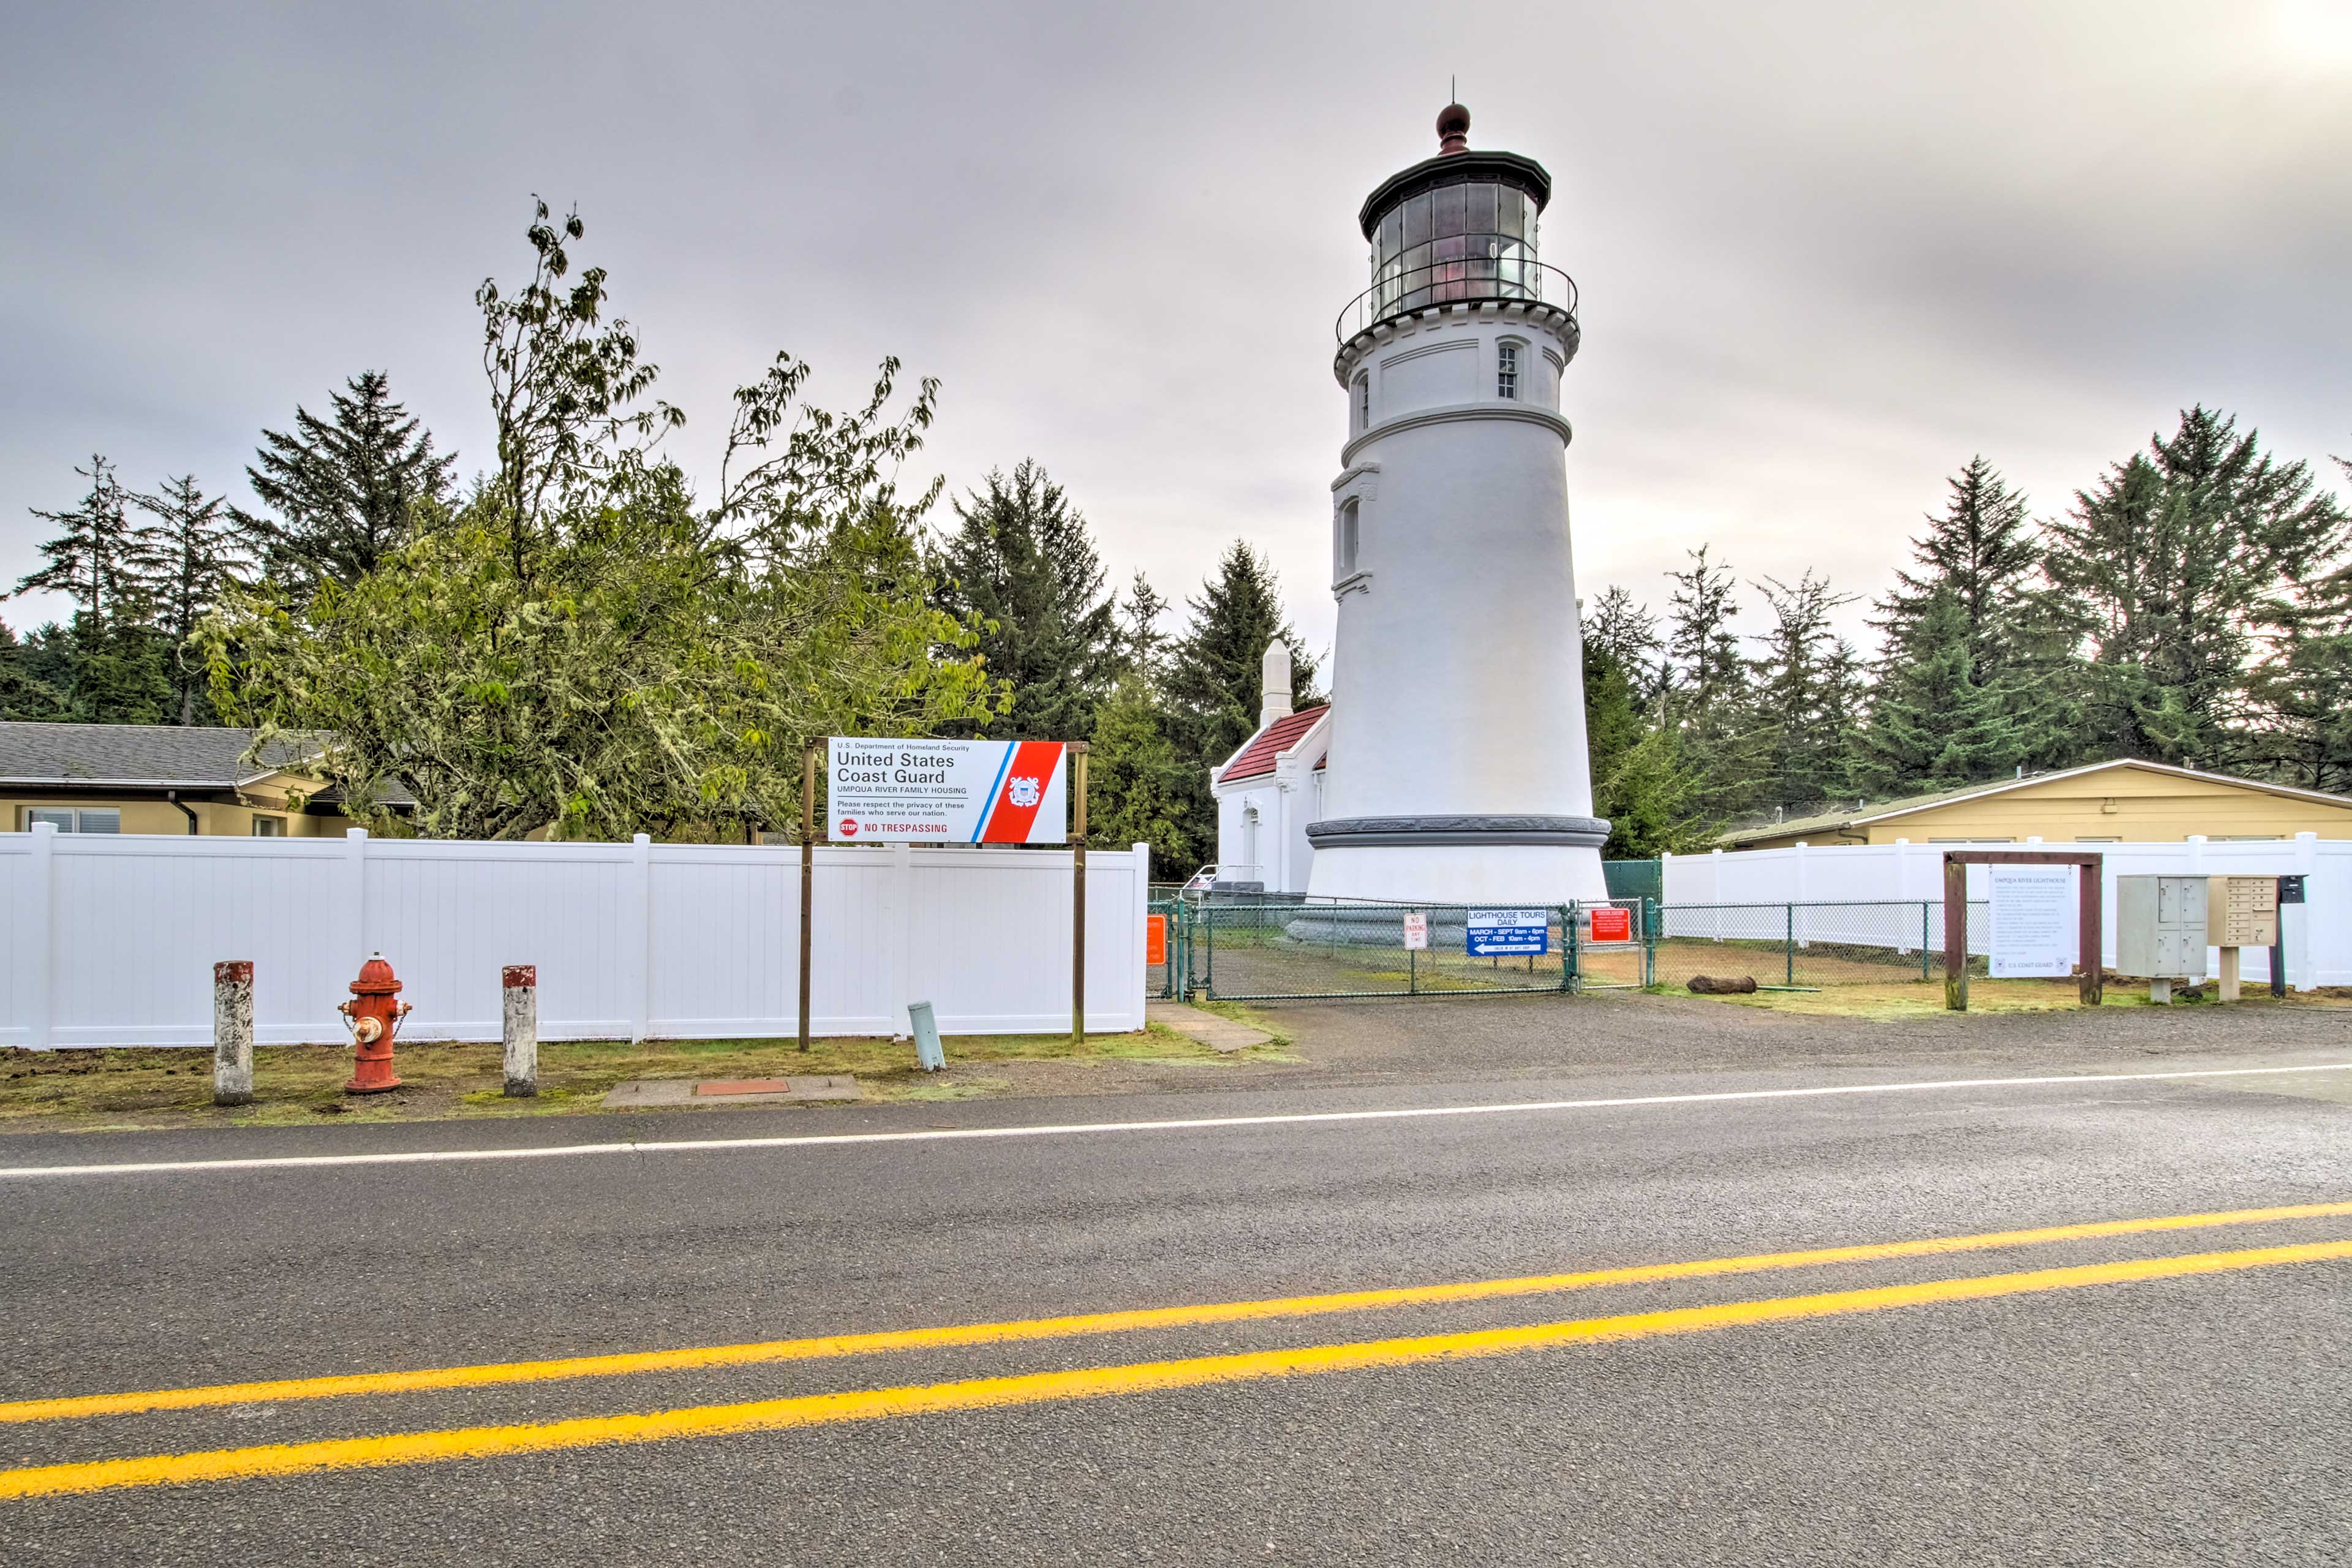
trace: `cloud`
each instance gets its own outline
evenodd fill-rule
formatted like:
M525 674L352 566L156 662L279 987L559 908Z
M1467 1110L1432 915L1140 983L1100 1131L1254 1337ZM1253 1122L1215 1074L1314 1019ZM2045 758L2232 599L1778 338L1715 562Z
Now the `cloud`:
M1366 279L1355 208L1381 176L1426 154L1450 73L1474 111L1473 142L1536 155L1559 180L1543 253L1579 279L1587 332L1566 399L1579 435L1569 459L1582 592L1621 580L1656 603L1684 549L1707 540L1748 576L1824 568L1843 588L1880 592L1949 472L1983 451L2049 511L2193 400L2231 407L2289 457L2352 450L2352 316L2341 261L2352 249L2352 47L2328 5L1490 5L1475 19L1424 5L961 6L505 5L347 10L57 7L18 17L0 75L0 196L12 218L0 241L0 573L27 571L41 534L23 509L69 501L74 462L104 449L140 484L175 471L237 491L258 430L373 365L471 470L487 458L471 288L520 268L530 194L582 207L588 245L692 423L676 451L698 474L714 460L727 393L782 346L818 364L821 397L853 400L886 353L947 384L928 465L959 489L1034 455L1093 520L1116 578L1139 567L1180 600L1237 534L1268 548L1310 646L1328 646L1328 495L1346 416L1329 370L1331 318Z

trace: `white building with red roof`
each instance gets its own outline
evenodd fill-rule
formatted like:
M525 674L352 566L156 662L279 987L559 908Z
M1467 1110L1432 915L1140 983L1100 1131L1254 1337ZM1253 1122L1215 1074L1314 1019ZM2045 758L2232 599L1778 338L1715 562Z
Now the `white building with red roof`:
M1261 716L1257 730L1233 756L1211 771L1212 792L1217 801L1219 842L1216 883L1220 887L1285 893L1306 892L1313 851L1306 828L1321 816L1330 731L1330 707L1319 705L1294 711L1291 703L1290 649L1279 640L1270 643L1263 660Z

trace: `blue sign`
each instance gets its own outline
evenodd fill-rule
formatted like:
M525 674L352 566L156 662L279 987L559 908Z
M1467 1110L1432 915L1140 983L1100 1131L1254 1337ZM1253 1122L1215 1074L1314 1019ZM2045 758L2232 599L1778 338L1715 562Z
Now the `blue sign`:
M1528 909L1471 909L1466 914L1465 950L1470 956L1541 955L1549 952L1549 910L1541 908Z

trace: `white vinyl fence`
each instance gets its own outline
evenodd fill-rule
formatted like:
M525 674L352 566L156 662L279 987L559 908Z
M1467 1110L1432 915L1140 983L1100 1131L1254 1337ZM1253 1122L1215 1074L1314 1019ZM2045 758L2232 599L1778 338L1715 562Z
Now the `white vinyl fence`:
M649 843L505 843L383 839L355 830L345 839L71 835L47 828L0 835L0 1046L210 1045L212 964L225 959L255 963L256 1039L268 1044L342 1039L338 1006L365 958L381 950L415 1008L401 1033L416 1039L499 1039L502 966L537 964L542 1038L777 1037L797 1032L799 849ZM1071 1020L1072 857L1067 850L822 847L815 854L812 1028L822 1035L904 1035L909 1001L932 1001L942 1031L971 1034L1064 1031ZM1114 1033L1144 1026L1148 851L1089 853L1087 1028Z
M1956 843L1817 846L1661 858L1665 935L1676 935L1676 906L1794 904L1799 940L1869 946L1899 946L1895 924L1869 906L1893 900L1941 902L1943 851L1961 848L2083 850L2101 853L2106 965L2116 963L2116 878L2120 875L2304 875L2307 901L2299 919L2289 909L2284 922L2288 983L2298 989L2352 984L2352 841L2325 840L2306 832L2292 839L2114 843ZM2247 979L2269 979L2267 949L2242 954ZM1988 896L1984 867L1969 868L1969 899L1979 901ZM1987 952L1983 922L1970 920L1970 952ZM2208 974L2218 972L2218 954L2209 954ZM1941 943L1940 919L1934 922L1933 942Z

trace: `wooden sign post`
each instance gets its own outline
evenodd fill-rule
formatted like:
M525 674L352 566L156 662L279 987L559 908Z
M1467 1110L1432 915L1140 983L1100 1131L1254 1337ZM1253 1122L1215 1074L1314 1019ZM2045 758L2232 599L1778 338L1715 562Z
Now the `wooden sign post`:
M1968 1008L1967 869L1968 865L2064 865L2078 868L2078 961L2079 995L2082 1005L2095 1006L2103 1001L2102 855L2096 852L2030 850L1948 850L1944 856L1944 943L1946 1008L1961 1012Z
M1072 1036L1079 1045L1085 1041L1087 887L1086 869L1087 823L1087 743L1082 741L1071 742L1068 749L1074 763L1073 889L1074 892Z

